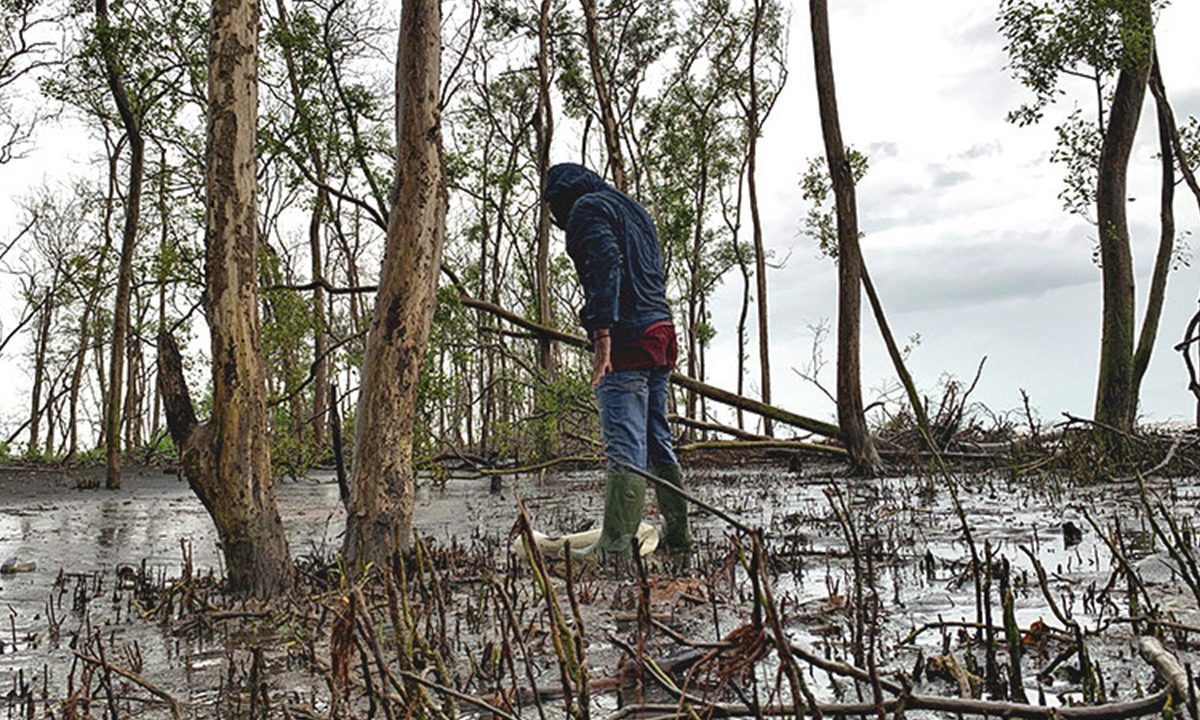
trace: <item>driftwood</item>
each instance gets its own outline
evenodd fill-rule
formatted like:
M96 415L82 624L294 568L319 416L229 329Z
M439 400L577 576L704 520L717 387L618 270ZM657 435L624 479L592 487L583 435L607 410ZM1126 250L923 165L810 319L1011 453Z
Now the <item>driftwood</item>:
M1155 667L1158 673L1166 682L1177 701L1189 705L1193 718L1195 718L1195 690L1188 673L1178 659L1164 647L1158 639L1152 636L1143 636L1138 638L1137 644L1140 653L1145 660Z

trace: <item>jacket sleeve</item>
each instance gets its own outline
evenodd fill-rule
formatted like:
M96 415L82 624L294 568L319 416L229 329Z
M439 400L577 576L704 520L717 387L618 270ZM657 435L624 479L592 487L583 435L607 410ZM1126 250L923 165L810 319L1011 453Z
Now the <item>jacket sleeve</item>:
M601 200L584 196L571 209L567 230L567 251L575 266L584 292L585 302L580 314L581 323L590 335L593 330L614 327L619 317L619 296L623 263L623 257L613 225L613 219Z

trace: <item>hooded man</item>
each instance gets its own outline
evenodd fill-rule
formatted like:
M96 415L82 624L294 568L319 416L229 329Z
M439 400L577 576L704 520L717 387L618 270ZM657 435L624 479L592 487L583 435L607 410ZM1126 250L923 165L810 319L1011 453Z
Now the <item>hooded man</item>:
M646 479L625 469L630 466L651 472L680 488L684 487L667 420L667 392L678 349L665 292L665 273L657 233L652 219L639 203L604 182L600 176L581 165L565 163L550 168L544 198L550 207L553 224L566 231L566 248L578 274L586 299L579 316L595 351L592 383L596 390L609 472L601 539L577 555L596 555L602 560L615 556L627 556L644 511ZM656 485L657 500L665 522L662 544L671 550L687 550L692 544L684 499L677 494Z

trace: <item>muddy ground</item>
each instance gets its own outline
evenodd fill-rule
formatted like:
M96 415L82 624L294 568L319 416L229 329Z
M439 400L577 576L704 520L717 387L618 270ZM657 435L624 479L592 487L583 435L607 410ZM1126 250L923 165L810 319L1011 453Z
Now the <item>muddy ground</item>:
M865 481L836 477L836 468L817 466L800 473L765 463L734 468L695 469L689 476L694 493L749 526L763 528L771 589L789 641L818 657L876 666L881 677L902 678L926 695L1014 699L1020 689L1029 704L1120 703L1151 695L1162 683L1134 647L1135 631L1147 633L1146 615L1168 623L1155 626L1171 654L1194 666L1193 629L1200 631L1196 594L1187 581L1200 482L1150 478L1145 499L1134 482L1074 486L1051 477L1015 477L1001 470L954 477L981 572L972 573L972 551L944 477L916 475ZM178 579L221 573L214 529L199 502L177 477L152 470L131 470L120 491L76 489L94 470L0 469L0 561L23 571L0 575L0 707L10 716L172 717L168 704L140 684L91 672L85 659L100 652L178 703L186 717L383 717L362 685L336 706L328 668L338 598L350 597L331 564L345 517L330 473L279 484L279 506L312 610L267 613L228 603L197 604ZM451 667L436 671L469 696L494 698L522 717L562 717L561 674L536 585L510 540L520 496L538 530L579 530L600 514L602 479L598 469L504 478L497 493L486 478L454 478L420 487L415 524L441 574L437 611L417 608ZM644 586L633 572L600 572L576 584L591 691L587 700L591 718L605 717L627 702L674 702L672 694L646 682L645 695L631 696L627 648L642 636L644 654L666 667L690 650L685 641L713 643L751 621L757 595L745 562L750 543L719 518L695 509L696 554L688 565L651 556ZM708 669L703 693L745 705L790 702L792 695L775 655L766 654L735 678ZM872 700L870 685L802 663L803 675L815 701L833 704ZM497 589L507 589L528 648L510 648ZM649 616L672 630L637 628L638 596L647 589ZM1078 625L1092 674L1085 667L1065 620ZM1011 641L1005 642L1004 588L1012 588ZM497 667L496 657L527 657L531 669ZM1011 647L1022 647L1015 689ZM954 717L943 712L913 710L908 717ZM1041 584L1031 557L1038 559L1047 576ZM697 661L679 661L677 680ZM456 707L465 716L477 712L468 701ZM990 619L991 635L973 625Z

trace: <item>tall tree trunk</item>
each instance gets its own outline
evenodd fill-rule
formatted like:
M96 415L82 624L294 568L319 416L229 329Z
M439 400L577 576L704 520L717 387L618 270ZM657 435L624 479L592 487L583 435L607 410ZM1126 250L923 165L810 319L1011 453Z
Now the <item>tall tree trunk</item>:
M1126 215L1126 181L1129 158L1137 128L1150 70L1152 54L1152 20L1149 0L1139 0L1122 12L1122 25L1128 31L1127 54L1132 58L1119 72L1108 125L1102 142L1097 189L1097 212L1103 291L1103 305L1100 362L1094 417L1099 422L1125 432L1132 429L1137 400L1133 393L1133 370L1135 293L1129 231Z
M45 290L41 304L41 314L35 336L33 385L31 395L31 404L29 430L29 439L27 449L28 454L37 455L41 448L40 430L43 413L42 396L43 386L46 381L47 350L54 307L53 289L57 283L57 271L55 278Z
M371 562L386 563L395 549L407 546L411 529L415 477L412 450L417 392L435 304L447 204L439 109L441 8L438 0L405 0L402 7L397 56L396 92L397 160L395 203L390 214L380 282L365 353L356 422L353 478L343 551L348 567L357 572Z
M1154 94L1156 104L1160 149L1161 169L1160 216L1160 236L1145 313L1133 360L1131 391L1136 406L1140 393L1140 388L1151 357L1159 326L1167 282L1174 253L1175 225L1173 207L1175 188L1175 155L1173 147L1173 114L1168 106L1156 53L1150 79L1158 90Z
M545 191L550 165L550 153L554 130L553 111L551 104L550 87L552 80L550 69L549 46L551 0L542 0L540 11L538 36L539 48L537 59L538 73L538 113L535 125L539 182L539 199ZM545 203L540 203L538 217L536 261L536 273L538 320L543 325L552 326L549 267L550 226L549 211ZM549 338L539 337L538 354L539 366L551 382L555 379L555 344Z
M837 222L839 279L838 314L837 404L839 424L855 472L867 474L875 473L882 464L866 426L860 386L860 340L862 261L860 252L854 176L841 135L831 54L826 0L810 0L811 26L818 100L826 154L834 193Z
M539 13L537 66L538 72L538 105L534 126L537 144L538 198L542 197L547 186L554 126L550 92L552 79L550 68L550 26L551 0L542 0ZM539 202L537 231L535 276L538 323L551 327L553 323L550 289L550 234L551 219L547 203ZM536 452L542 457L551 457L558 453L560 431L555 414L547 413L538 430ZM548 337L538 336L538 364L546 383L553 383L557 378L557 345ZM546 387L539 383L538 388Z
M262 347L258 315L256 185L257 60L259 7L255 0L213 0L209 64L208 147L206 168L207 232L205 308L212 340L213 417L205 424L197 424L183 377L178 348L166 332L159 335L159 377L171 433L180 450L184 475L215 522L228 570L230 587L235 593L274 596L291 584L292 566L279 513L271 470Z
M600 46L596 0L581 0L585 18L587 52L603 131L608 160L608 167L615 187L622 192L628 192L628 180L621 147L619 131L613 107L607 78L604 71Z
M289 44L283 43L283 53L288 73L289 88L303 129L305 145L316 178L319 183L309 221L309 239L311 276L315 280L324 277L322 235L324 215L330 205L328 192L325 187L327 178L324 160L308 118L309 108L299 81L294 55ZM314 324L313 402L311 427L313 442L318 448L323 445L325 421L329 404L328 337L326 325L324 287L318 284L314 287L311 302ZM290 33L290 23L284 0L276 0L280 26Z
M160 151L157 202L160 227L159 244L159 258L166 257L170 242L169 230L170 226L170 218L167 191L169 176L165 147ZM167 329L166 313L167 309L166 292L166 284L163 277L159 277L158 292L157 323L156 333ZM159 385L155 383L153 389L153 410L151 434L156 438L162 428L162 419L161 415L162 401Z
M745 381L747 353L747 323L750 301L750 272L748 264L744 256L742 244L735 239L734 244L738 264L742 280L742 293L737 330L737 374L737 394L741 396L745 395ZM745 430L745 423L744 412L742 408L737 408L737 428Z
M136 246L144 172L144 156L145 148L139 113L134 108L121 75L121 70L112 41L107 0L96 0L97 27L108 86L118 110L130 148L128 183L124 207L124 220L111 339L109 399L106 405L106 488L119 489L121 481L121 434L126 345L129 332L133 256Z
M758 199L756 171L757 165L757 141L760 130L759 111L759 97L757 83L757 63L758 43L762 28L765 0L755 0L749 59L749 75L748 134L747 181L754 247L760 370L761 397L764 404L771 404L771 374L765 250ZM764 435L773 436L772 419L763 417Z

